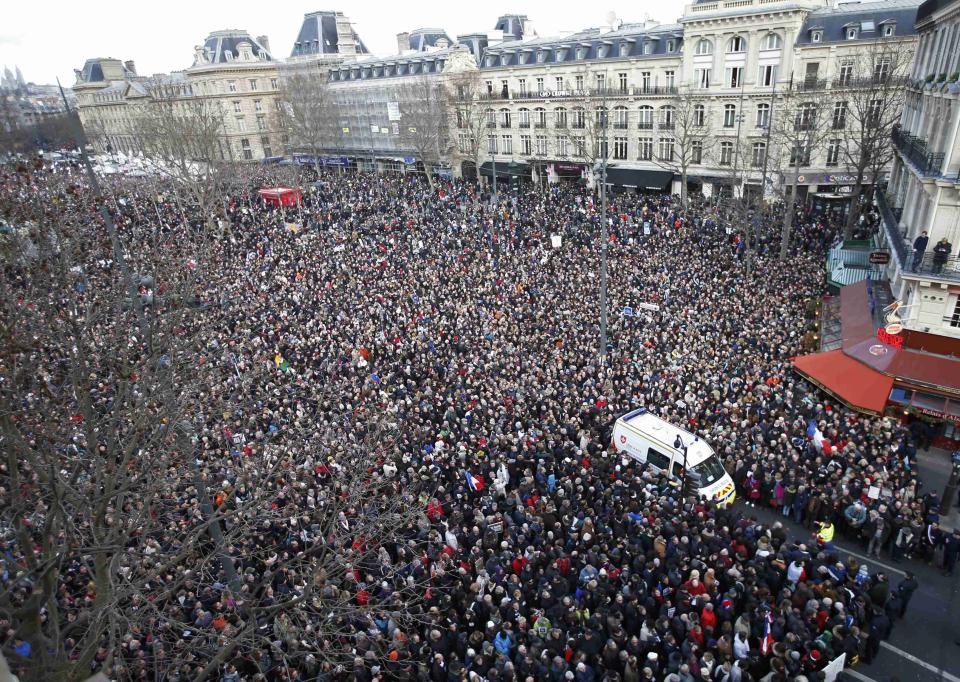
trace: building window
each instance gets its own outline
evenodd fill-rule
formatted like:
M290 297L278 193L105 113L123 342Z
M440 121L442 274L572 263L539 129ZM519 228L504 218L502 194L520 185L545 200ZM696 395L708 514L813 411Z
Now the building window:
M673 129L675 121L675 109L671 106L667 105L660 108L660 127L663 129Z
M581 136L573 137L574 155L578 157L584 157L586 154L586 147L585 138Z
M543 107L539 107L534 110L534 126L541 129L546 128L547 120L546 111Z
M245 132L245 121L243 116L237 116L236 118L237 132Z
M768 50L780 49L782 46L782 40L778 34L774 33L770 33L764 38L761 49Z
M487 142L488 140L488 153L493 154L499 153L498 152L497 137L494 135L488 135Z
M666 52L671 53L675 52L676 48L676 43L674 39L669 39L666 43Z
M849 86L852 81L854 69L854 63L849 60L845 60L840 64L839 79L839 86Z
M810 150L804 145L800 144L796 144L791 148L790 159L790 165L795 167L802 166L809 166L810 160Z
M629 56L631 45L627 42L621 42L619 46L619 57L625 57Z
M661 138L659 142L659 160L666 162L671 162L674 160L675 144L674 140L671 138Z
M639 108L638 127L641 129L653 129L654 123L654 110L652 106L642 106Z
M278 89L278 79L276 78L272 78L270 79L271 89L275 90Z
M502 128L511 128L512 119L511 112L507 109L500 109L500 124Z
M582 92L584 89L584 75L575 75L575 88L578 92Z
M544 92L545 88L544 83L544 77L537 77L536 82L537 92L538 94Z
M627 160L627 137L614 137L614 148L613 157L617 160Z
M708 55L712 54L713 48L712 42L706 39L701 39L697 44L695 50L695 55Z
M266 119L265 115L261 114L256 116L257 124L257 129L260 131L267 131Z
M520 94L523 95L527 94L527 86L526 79L522 78L518 82L518 89Z
M705 106L701 104L696 104L693 108L693 125L696 127L703 127L705 124Z
M643 43L642 49L643 55L649 55L653 54L653 48L654 46L652 42L648 41Z
M628 88L628 82L627 73L618 73L618 79L619 89L621 93L626 93Z
M518 111L518 124L521 129L528 128L530 127L530 113L529 109L525 108L520 108Z
M536 147L536 155L541 156L547 156L547 140L546 136L542 135L537 135L535 139Z
M753 167L759 167L763 166L766 155L766 142L755 142L752 146L752 157L751 162Z
M727 128L734 128L736 121L736 106L732 104L725 104L724 109L723 125Z
M582 60L586 58L588 51L587 47L578 47L576 51L576 60Z
M486 80L487 93L492 95L493 93L493 82L490 80Z
M613 111L613 127L616 129L626 129L628 126L628 111L626 107L622 106L616 106Z
M258 88L256 79L250 79L248 81L249 83L249 87L250 91L257 91Z
M568 142L567 138L563 137L557 137L557 151L559 157L566 157L568 154Z
M795 117L795 130L801 131L814 129L816 125L817 113L815 103L806 103L801 106Z
M263 149L263 153L265 158L273 157L273 151L271 146L269 137L265 137L261 137L261 145Z
M259 113L263 111L262 102L261 100L256 100L255 99L254 104L255 111Z
M769 125L770 109L770 105L766 103L757 104L756 127L761 128L767 128Z
M651 71L642 71L641 74L641 91L645 93L650 92L651 82Z
M586 114L584 108L574 108L572 114L573 112L573 116L572 127L575 129L584 129L585 127Z
M461 154L465 154L469 152L470 147L469 140L469 136L465 133L460 133L458 136L458 149Z
M867 121L868 125L879 125L881 121L881 114L883 110L883 103L882 99L877 98L871 100L867 113Z
M739 88L743 83L743 67L732 67L726 69L727 75L726 81L727 87L734 88Z
M831 139L829 143L827 151L826 166L831 167L838 166L841 149L841 139Z
M710 87L711 77L711 68L698 68L694 70L694 87L701 89L706 89Z
M557 92L562 92L564 89L564 80L562 76L556 76L555 79L555 88Z
M227 81L228 87L228 92L236 92L236 81L234 80L229 80Z
M960 296L958 296L952 314L949 318L949 326L956 328L960 326Z
M508 135L502 135L502 153L506 155L513 155L512 136Z
M243 138L241 141L241 145L242 155L245 160L250 160L253 158L252 149L251 150L249 139Z
M884 83L889 79L891 62L890 57L881 57L876 60L874 66L874 83L881 84L879 83Z
M233 107L234 113L242 113L241 102L239 101L233 101Z
M811 32L811 43L820 43L822 40L822 30L815 30Z
M521 142L521 154L525 156L530 156L532 153L532 140L530 135L526 134L520 136Z
M601 73L597 73L595 76L595 86L597 90L602 92L605 88L605 74Z
M848 101L839 101L835 103L832 121L832 128L835 130L841 130L845 128L848 108Z
M725 141L720 143L720 157L719 164L721 165L728 166L732 164L733 156L733 142Z
M762 65L760 69L759 85L767 87L772 86L776 83L778 69L778 65Z
M728 43L727 53L741 53L746 51L746 40L741 36L733 36Z
M671 88L675 87L675 71L671 70L666 70L664 76L665 74L665 84L667 88Z
M699 140L695 140L691 142L691 158L690 160L692 164L701 164L703 157L703 142Z
M560 128L567 128L567 112L565 108L559 108L555 110L555 127Z
M895 36L896 24L892 22L890 23L884 24L883 31L883 36L887 37Z
M642 161L648 161L652 160L653 152L653 138L647 137L641 137L638 141L638 159Z

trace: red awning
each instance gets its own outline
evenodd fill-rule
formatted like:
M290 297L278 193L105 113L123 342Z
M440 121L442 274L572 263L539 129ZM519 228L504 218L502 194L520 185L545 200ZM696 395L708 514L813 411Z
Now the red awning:
M890 394L894 379L873 369L846 355L840 349L798 357L794 361L795 369L814 383L855 409L881 414Z

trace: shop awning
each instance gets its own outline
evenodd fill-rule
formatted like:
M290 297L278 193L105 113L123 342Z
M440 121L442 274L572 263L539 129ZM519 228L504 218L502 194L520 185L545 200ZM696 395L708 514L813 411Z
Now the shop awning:
M635 169L614 167L608 167L606 172L607 178L607 184L650 190L663 191L667 189L673 180L673 173L665 170Z
M515 177L529 179L531 175L530 165L513 162L498 162L496 165L496 174L498 179L507 179ZM493 176L493 162L484 162L481 166L480 174L488 178Z
M882 414L893 384L893 378L877 371L846 355L840 349L798 357L794 361L795 369L805 377L854 409L878 414Z

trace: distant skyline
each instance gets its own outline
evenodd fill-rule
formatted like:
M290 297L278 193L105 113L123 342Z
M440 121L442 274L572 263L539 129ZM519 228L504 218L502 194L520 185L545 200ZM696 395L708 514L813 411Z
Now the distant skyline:
M427 27L443 28L453 40L459 34L492 30L498 17L507 13L526 14L540 36L604 25L611 11L624 23L649 19L672 24L682 15L686 1L670 0L642 4L613 0L601 4L577 3L566 7L546 0L502 1L475 3L402 3L374 0L358 4L333 0L296 0L265 5L251 0L194 2L175 0L146 5L146 10L130 10L140 4L110 0L87 3L41 0L13 3L3 11L5 20L0 28L0 68L19 66L26 80L38 83L55 83L58 76L65 87L74 84L74 69L80 69L87 58L106 57L135 61L139 75L185 69L191 66L194 46L201 43L212 30L239 29L248 31L252 36L267 35L274 58L288 58L304 13L321 10L342 11L353 23L356 31L373 55L386 55L396 53L396 33Z

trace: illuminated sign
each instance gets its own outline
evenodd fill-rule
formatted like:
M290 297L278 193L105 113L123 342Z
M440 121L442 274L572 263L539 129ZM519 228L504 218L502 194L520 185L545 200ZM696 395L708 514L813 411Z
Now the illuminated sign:
M903 338L887 331L885 328L878 328L876 334L879 341L892 346L898 349L902 349L904 341ZM902 325L900 325L900 326L902 330Z

